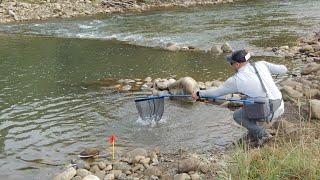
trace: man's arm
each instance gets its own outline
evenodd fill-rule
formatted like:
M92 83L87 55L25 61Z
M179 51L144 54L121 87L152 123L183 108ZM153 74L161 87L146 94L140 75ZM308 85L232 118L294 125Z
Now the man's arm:
M287 73L288 70L287 69L284 65L278 65L264 61L260 61L262 62L267 66L271 74L281 74L279 75Z
M219 86L219 88L215 90L203 90L199 91L199 96L205 98L213 98L221 96L228 94L234 93L238 92L236 82L234 77L230 77L227 81L225 81L223 85Z

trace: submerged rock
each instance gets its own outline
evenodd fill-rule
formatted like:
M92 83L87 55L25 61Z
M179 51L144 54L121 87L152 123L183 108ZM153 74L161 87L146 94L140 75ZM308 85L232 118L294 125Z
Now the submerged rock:
M229 53L233 51L233 50L230 44L226 42L227 43L225 43L221 46L221 50L225 53Z

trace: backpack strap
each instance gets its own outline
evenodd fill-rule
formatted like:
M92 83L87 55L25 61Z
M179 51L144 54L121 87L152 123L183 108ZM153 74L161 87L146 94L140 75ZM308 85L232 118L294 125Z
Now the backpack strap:
M250 63L253 67L255 71L255 73L256 73L258 77L263 90L265 93L267 98L269 98L267 92L267 91L264 84L263 83L260 75L255 65L255 62L251 62L253 63ZM266 118L267 123L268 123L273 119L274 115L273 107L273 103L270 103L270 99L269 102L268 101L270 108L270 110L272 115L270 119Z

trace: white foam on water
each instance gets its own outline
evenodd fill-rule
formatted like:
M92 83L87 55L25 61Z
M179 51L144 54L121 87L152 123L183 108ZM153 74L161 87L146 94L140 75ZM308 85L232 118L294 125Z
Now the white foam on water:
M167 118L166 117L162 117L159 121L155 121L154 119L149 119L143 120L139 115L139 117L136 121L136 123L141 124L143 126L149 126L154 127L158 124L165 124L167 122Z
M81 29L91 29L95 27L93 26L91 26L83 24L78 24L78 27Z

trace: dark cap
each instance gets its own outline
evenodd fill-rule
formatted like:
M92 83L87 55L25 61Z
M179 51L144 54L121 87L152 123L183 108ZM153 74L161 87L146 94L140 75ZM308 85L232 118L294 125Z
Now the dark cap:
M236 50L238 51L234 51L230 56L227 56L227 60L229 63L233 61L241 63L244 62L248 61L251 56L249 52L245 50Z

